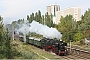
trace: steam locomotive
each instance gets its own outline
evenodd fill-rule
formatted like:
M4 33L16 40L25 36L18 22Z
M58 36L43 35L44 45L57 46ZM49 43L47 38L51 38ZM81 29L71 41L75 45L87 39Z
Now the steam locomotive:
M38 39L36 38L30 37L26 37L26 43L33 45L37 47L45 50L46 51L52 52L58 55L67 55L68 53L66 48L67 44L67 43L64 42L59 40L55 40L47 38ZM23 36L19 36L19 40L20 40L24 42Z

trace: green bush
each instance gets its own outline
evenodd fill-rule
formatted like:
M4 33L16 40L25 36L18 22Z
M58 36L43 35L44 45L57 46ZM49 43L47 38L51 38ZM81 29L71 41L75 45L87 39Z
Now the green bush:
M80 44L84 44L83 40L80 40Z

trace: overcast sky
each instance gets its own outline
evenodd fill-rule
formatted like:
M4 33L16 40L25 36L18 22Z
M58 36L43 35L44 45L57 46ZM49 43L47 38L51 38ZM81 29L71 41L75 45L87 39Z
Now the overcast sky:
M26 19L26 16L31 14L33 11L34 13L37 12L39 9L42 13L43 15L46 11L46 6L48 6L48 5L56 3L57 4L60 6L60 9L64 9L70 7L80 7L82 12L80 13L84 14L85 11L89 9L87 8L90 8L90 0L0 0L0 14L4 19L4 23L11 23L11 21L16 20L23 18Z

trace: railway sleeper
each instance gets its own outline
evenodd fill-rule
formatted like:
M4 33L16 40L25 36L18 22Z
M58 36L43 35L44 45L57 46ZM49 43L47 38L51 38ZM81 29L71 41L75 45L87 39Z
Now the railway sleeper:
M84 53L83 52L84 55L83 56L90 59L90 55L88 51L83 51Z
M75 48L72 48L71 51L72 55L73 54L77 53L75 52Z
M77 49L73 48L72 47L70 52L70 48L67 48L69 53L76 55L78 55L87 59L90 59L90 52L88 51Z
M76 53L77 54L83 57L88 58L90 59L90 53L87 51L81 50L77 50Z

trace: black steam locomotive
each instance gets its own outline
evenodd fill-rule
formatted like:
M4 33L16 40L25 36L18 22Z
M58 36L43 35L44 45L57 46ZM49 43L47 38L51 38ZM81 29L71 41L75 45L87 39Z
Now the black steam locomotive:
M45 49L47 51L51 51L56 54L59 55L67 55L67 48L66 50L67 43L64 42L59 40L47 39L48 38L42 40L42 49Z
M28 43L35 46L45 50L46 51L52 52L58 55L67 55L67 48L66 50L67 43L63 42L64 41L50 39L47 38L39 39L31 37L26 37L26 43ZM19 40L24 41L23 36L21 36L20 35Z

